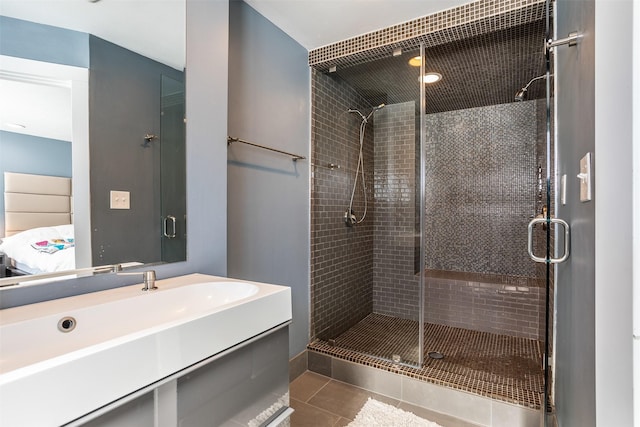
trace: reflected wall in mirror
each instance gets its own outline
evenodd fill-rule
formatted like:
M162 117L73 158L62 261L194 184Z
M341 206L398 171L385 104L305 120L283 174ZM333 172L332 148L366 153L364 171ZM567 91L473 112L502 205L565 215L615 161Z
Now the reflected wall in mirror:
M54 89L67 94L61 98L63 107L52 107L62 117L52 121L67 124L68 134L34 135L31 129L6 128L5 122L20 124L20 119L8 115L7 111L17 111L20 99L27 99L27 92L16 89L13 96L1 99L0 122L0 182L6 171L39 175L72 177L73 196L70 203L73 234L65 236L65 246L54 251L59 255L65 251L75 252L74 267L79 268L131 262L143 264L186 260L186 191L184 94L184 1L145 2L144 8L180 7L181 12L164 16L178 19L174 27L182 30L180 41L183 51L161 63L158 58L147 57L140 45L118 45L85 31L76 31L26 20L11 7L21 2L3 1L1 14L14 16L0 16L0 83L16 86ZM0 202L0 239L0 259L5 265L0 272L0 286L17 282L8 275L35 274L28 278L41 278L49 267L29 269L11 267L15 262L5 249L8 240L19 240L5 234L6 206ZM39 100L34 98L25 104L33 119L38 106L43 106L54 98L50 94ZM55 234L38 234L38 242L26 241L31 250L41 255L43 251L33 247L34 243L48 241L54 249ZM112 200L112 191L128 192L129 209L115 209L121 200ZM72 2L45 2L58 5L57 15L64 14L64 7ZM24 64L35 64L35 68L19 71ZM59 75L65 69L81 75ZM152 42L155 49L164 42L159 39ZM44 119L54 114L39 113ZM132 2L117 2L119 7ZM58 70L47 76L50 69ZM94 16L97 10L88 9Z

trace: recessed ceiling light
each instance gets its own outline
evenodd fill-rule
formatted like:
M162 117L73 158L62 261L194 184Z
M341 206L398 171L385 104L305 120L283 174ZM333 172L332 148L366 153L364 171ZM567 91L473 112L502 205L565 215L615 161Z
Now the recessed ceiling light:
M434 83L442 79L442 75L436 72L430 72L425 74L422 78L422 82L425 83L429 84Z
M25 129L26 127L27 126L22 124L16 123L5 123L5 125L7 128L18 129Z
M422 60L421 56L415 56L408 61L409 65L416 67L418 67L421 65L422 61Z

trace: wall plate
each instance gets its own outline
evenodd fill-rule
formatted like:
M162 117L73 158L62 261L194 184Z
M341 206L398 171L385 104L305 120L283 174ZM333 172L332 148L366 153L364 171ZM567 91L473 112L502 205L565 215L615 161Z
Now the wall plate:
M116 191L112 190L110 193L110 209L130 209L130 193L127 191Z
M589 151L580 161L580 172L577 176L580 181L580 201L583 202L591 201L592 195L592 190L591 163L591 154Z

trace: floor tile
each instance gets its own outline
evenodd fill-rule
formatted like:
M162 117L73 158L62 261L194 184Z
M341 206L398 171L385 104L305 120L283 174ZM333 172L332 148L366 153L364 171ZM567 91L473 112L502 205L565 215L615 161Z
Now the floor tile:
M294 399L290 399L290 404L294 411L290 419L291 423L291 427L333 427L340 419L339 415L332 414L319 408Z
M401 374L427 382L449 385L453 388L503 401L533 408L540 408L540 397L543 390L544 378L541 366L543 343L535 340L470 330L448 326L425 323L424 333L425 353L435 349L445 357L436 359L424 354L424 364L419 368L397 364L390 360L396 354L404 362L416 362L418 349L415 343L419 333L419 322L372 313L330 343L318 340L309 344L309 359L329 356ZM335 372L326 375L336 377ZM356 382L368 388L372 387Z
M399 402L398 400L367 391L347 384L332 380L307 402L312 405L351 420L353 420L361 408L370 396L378 400L396 406Z
M459 419L391 398L308 371L290 383L291 397L290 404L295 411L291 418L291 427L346 427L355 417L369 397L413 413L418 416L438 423L444 427L479 427L474 424ZM295 396L309 397L306 403Z
M439 424L443 427L479 427L478 425L443 414L404 402L401 402L398 407L403 410L414 414L420 417Z
M290 383L290 394L291 398L304 402L306 402L331 380L330 378L308 371L307 371Z

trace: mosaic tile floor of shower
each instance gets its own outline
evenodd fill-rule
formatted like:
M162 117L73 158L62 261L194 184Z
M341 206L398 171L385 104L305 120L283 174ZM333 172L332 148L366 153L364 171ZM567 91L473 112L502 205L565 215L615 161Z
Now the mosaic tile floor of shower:
M318 339L309 345L309 349L338 358L394 372L421 380L532 408L539 409L543 390L543 374L541 366L543 343L539 341L434 324L425 323L425 360L422 368L407 366L417 362L418 342L418 322L376 314L371 314L330 343ZM427 356L432 350L444 355L444 359L433 359ZM399 364L377 358L391 359L393 355L399 355L403 361Z

